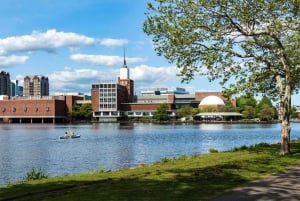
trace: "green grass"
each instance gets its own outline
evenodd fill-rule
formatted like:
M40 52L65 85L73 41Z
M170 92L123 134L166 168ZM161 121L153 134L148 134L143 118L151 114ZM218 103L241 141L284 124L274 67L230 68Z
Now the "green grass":
M151 165L142 165L138 167L130 169L115 171L105 171L101 170L70 176L58 177L11 184L4 188L0 188L0 200L16 200L20 201L31 200L56 201L60 200L69 201L83 201L108 200L127 201L141 200L145 201L149 200L208 200L228 190L245 184L251 181L266 177L273 173L279 172L296 165L300 165L300 140L292 142L292 148L293 154L286 156L279 156L279 145L260 144L255 146L236 148L232 151L228 152L216 152L202 155L184 156L172 159L166 158Z

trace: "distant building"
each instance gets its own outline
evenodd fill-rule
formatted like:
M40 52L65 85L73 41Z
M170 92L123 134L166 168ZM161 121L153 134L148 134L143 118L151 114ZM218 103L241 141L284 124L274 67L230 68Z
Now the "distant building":
M11 83L10 78L10 74L8 72L2 71L0 73L0 95L5 95L10 96L11 94L10 85Z
M160 95L177 94L189 94L189 92L188 92L183 88L175 87L177 88L152 88L141 91L141 95Z
M127 67L124 53L124 62L123 66L120 70L120 75L118 78L118 82L108 81L101 82L97 84L92 84L91 93L91 99L93 114L93 118L97 121L103 122L108 121L116 121L123 116L121 108L121 103L128 103L133 101L134 97L134 81L130 79L129 69Z
M45 96L49 96L49 84L48 77L43 76L39 75L36 75L32 76L27 76L24 78L23 89L23 95L26 96L38 96L40 97Z
M61 123L70 122L71 118L70 114L74 105L75 105L76 101L83 100L83 97L77 96L68 95L66 96L53 96L33 97L35 96L28 97L24 96L24 97L19 96L13 97L4 96L0 96L0 122L7 123Z
M11 96L23 96L23 87L21 86L19 86L19 80L11 80Z

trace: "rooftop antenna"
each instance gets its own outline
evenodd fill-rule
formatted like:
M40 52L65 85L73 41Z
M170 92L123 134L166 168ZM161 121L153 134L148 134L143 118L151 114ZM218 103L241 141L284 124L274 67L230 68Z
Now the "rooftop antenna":
M125 54L125 46L124 49L124 62L123 67L126 68L127 68Z

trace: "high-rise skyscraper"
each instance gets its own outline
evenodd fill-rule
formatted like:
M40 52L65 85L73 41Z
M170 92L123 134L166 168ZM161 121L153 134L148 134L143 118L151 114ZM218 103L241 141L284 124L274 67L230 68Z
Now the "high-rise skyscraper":
M21 86L19 86L19 80L11 80L11 96L23 96L23 87Z
M2 71L0 73L0 95L5 95L10 96L10 74L8 72Z
M48 77L39 75L36 75L32 76L27 76L24 78L23 89L23 95L26 96L49 96L49 84Z

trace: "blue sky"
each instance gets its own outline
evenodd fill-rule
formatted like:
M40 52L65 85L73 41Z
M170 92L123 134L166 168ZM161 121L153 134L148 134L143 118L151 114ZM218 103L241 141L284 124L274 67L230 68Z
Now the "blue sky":
M170 64L162 57L158 57L152 47L151 37L147 36L142 29L145 18L146 5L148 0L28 0L10 0L1 2L0 11L0 69L9 72L12 79L22 80L27 75L44 75L49 77L50 87L50 94L62 92L77 92L90 93L91 84L106 80L116 81L123 63L123 50L126 49L126 57L127 65L130 69L130 76L135 82L135 90L137 94L142 90L151 87L184 87L191 93L197 90L217 91L222 89L218 82L210 83L206 78L196 77L190 84L181 84L180 78L176 76L177 72L174 64Z
M146 8L147 0L47 0L11 0L1 2L0 11L0 69L9 72L12 79L22 80L27 75L44 75L49 77L51 95L57 92L77 92L90 93L91 84L106 80L116 81L119 73L119 69L123 64L123 50L126 49L126 58L131 77L135 82L135 90L137 94L142 90L151 87L183 87L192 93L196 90L218 90L222 88L217 84L209 84L206 78L197 79L189 84L181 84L180 79L176 75L176 67L168 62L162 57L157 56L152 47L151 38L144 33L142 29Z

